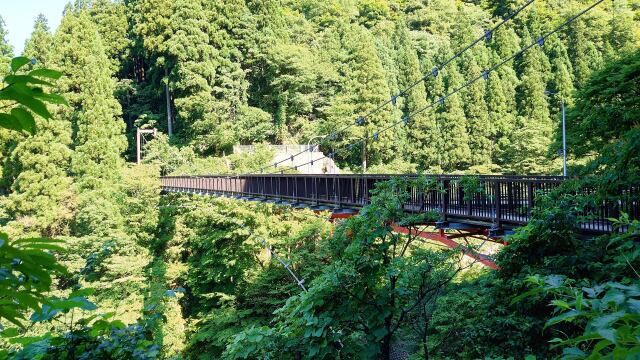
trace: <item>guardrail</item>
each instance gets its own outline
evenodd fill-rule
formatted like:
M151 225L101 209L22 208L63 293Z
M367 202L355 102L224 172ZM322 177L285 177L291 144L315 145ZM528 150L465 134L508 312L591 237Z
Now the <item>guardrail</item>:
M416 212L433 211L439 212L444 220L452 220L491 225L501 227L511 227L527 224L538 195L550 192L564 181L565 177L531 176L479 176L479 190L466 195L461 176L453 175L432 176L439 182L438 190L421 191L417 189L411 189L411 198L404 206L407 210ZM200 192L211 194L267 198L271 198L311 204L323 204L338 207L346 207L359 208L369 203L371 191L377 182L389 180L393 175L317 175L278 174L274 175L224 176L169 176L161 178L164 191ZM604 201L588 211L589 219L581 225L586 232L611 232L612 228L609 218L617 218L622 210L634 218L640 218L640 213L637 187L628 191L624 200ZM585 192L593 191L585 188Z

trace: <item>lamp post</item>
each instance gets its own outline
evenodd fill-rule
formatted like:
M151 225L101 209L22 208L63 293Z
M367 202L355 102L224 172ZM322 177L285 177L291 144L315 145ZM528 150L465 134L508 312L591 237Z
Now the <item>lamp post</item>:
M312 166L313 166L311 162L313 161L313 149L310 148L311 146L312 141L318 138L322 138L326 136L322 135L319 135L312 138L311 138L307 144L307 150L308 150L310 154L309 161L309 168L308 173L310 174L312 171Z
M562 122L562 144L563 166L563 176L567 177L567 162L566 139L566 120L565 105L564 98L560 97L561 104ZM558 95L559 93L550 91L545 91L545 95L552 96Z

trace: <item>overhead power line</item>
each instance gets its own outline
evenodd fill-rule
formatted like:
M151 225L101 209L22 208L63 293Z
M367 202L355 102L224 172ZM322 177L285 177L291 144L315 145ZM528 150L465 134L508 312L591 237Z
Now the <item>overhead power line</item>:
M399 92L380 104L363 116L359 116L356 120L338 130L324 136L319 144L313 145L311 149L302 150L286 159L281 160L268 165L256 171L260 173L272 167L277 168L279 164L294 160L295 158L320 145L328 139L331 140L335 138L352 127L362 125L366 122L366 119L374 115L383 109L389 104L395 105L398 98L404 97L416 86L430 77L438 77L439 71L460 57L469 50L482 41L490 41L494 33L507 22L514 18L523 10L533 3L536 0L530 0L503 19L491 29L484 30L483 34L448 59L437 65L428 73L424 75Z
M577 19L585 14L605 0L598 0L593 4L574 15L569 18L560 25L552 30L540 36L533 42L522 48L514 54L489 68L484 70L474 78L449 93L442 96L437 100L422 108L416 110L410 114L372 134L347 145L342 147L339 151L347 149L350 150L354 147L369 140L377 141L381 134L401 124L408 125L414 116L434 107L445 103L447 99L475 83L481 79L487 80L492 72L507 63L522 55L533 47L537 46L541 47L544 46L546 39L555 34ZM305 163L279 170L271 174L283 173L284 171L296 169L310 164L312 165L316 162L327 158L331 159L335 158L336 150L329 154Z

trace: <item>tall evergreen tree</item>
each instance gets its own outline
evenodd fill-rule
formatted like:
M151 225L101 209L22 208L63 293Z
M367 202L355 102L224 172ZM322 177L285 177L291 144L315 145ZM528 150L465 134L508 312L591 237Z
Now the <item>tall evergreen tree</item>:
M396 61L399 92L418 82L413 88L399 97L397 101L404 117L411 116L408 132L409 151L410 158L424 169L437 165L437 143L438 131L435 120L430 111L424 111L427 105L425 83L419 80L425 76L421 73L418 56L409 31L403 21L397 21L395 26L394 41L394 50ZM421 112L413 116L417 111Z
M171 0L128 0L129 14L131 21L132 32L136 41L140 42L139 46L145 51L147 56L153 60L159 56L163 56L167 49L167 41L172 33L171 22L170 18L174 9L171 5L175 2Z
M481 81L477 81L462 91L462 102L467 122L467 129L470 153L468 164L472 166L489 164L491 160L491 130L486 102L486 84ZM456 49L465 47L483 33L479 25L483 18L483 13L471 8L461 7L450 31L450 37ZM483 43L479 43L472 48L467 50L453 66L458 66L464 81L478 77L487 66L489 53Z
M586 81L591 73L603 64L603 58L589 34L592 30L586 23L584 19L578 19L569 25L570 46L568 51L573 62L573 66L575 82L576 87L581 87Z
M634 24L634 13L629 7L629 2L625 0L614 0L612 6L612 15L609 21L609 26L610 30L607 41L612 50L609 50L615 54L622 52L622 53L626 53L636 49L640 43L640 31L638 28L637 24Z
M123 164L122 153L126 147L126 139L123 134L124 124L121 118L121 108L114 96L115 80L112 76L112 66L105 52L99 33L86 7L80 6L68 6L56 34L52 56L52 61L57 68L65 70L65 75L58 84L71 105L61 111L60 117L70 122L73 129L73 153L71 163L71 172L76 178L77 188L80 194L78 211L75 216L75 233L80 235L91 234L105 235L120 226L121 222L119 210L116 205L116 183L120 176L120 170Z
M210 150L210 130L219 123L220 109L214 97L213 80L216 74L218 51L210 43L210 37L213 32L210 15L205 10L202 0L192 1L180 0L172 3L170 22L172 29L171 35L164 46L166 52L165 65L172 69L171 74L171 80L176 110L176 127L179 128L184 138L194 144L198 150L204 151Z
M536 46L524 54L521 65L523 69L519 91L519 99L518 106L520 113L517 125L509 151L509 160L510 168L515 172L522 174L546 174L549 167L548 154L553 128L546 91L547 91L547 80L549 76L550 66L548 59L540 47Z
M75 195L72 185L72 179L68 175L70 161L72 153L70 148L71 140L71 128L69 122L55 118L50 120L36 119L37 133L19 142L10 155L7 168L8 172L7 176L11 179L10 193L7 198L0 202L3 206L9 221L8 226L15 232L25 235L53 237L68 234L68 229L72 218L75 205Z
M124 110L124 116L128 124L140 126L152 126L162 131L168 131L167 111L174 109L167 105L166 85L172 86L167 75L170 70L166 61L167 53L166 44L172 33L170 18L172 0L126 0L126 12L129 28L130 47L127 60L122 65L121 76L130 80L123 79L118 94ZM172 123L176 122L172 112Z
M415 162L422 165L430 173L441 173L444 171L442 167L440 151L443 145L442 144L443 139L441 129L439 122L442 118L442 107L431 107L423 113L427 123L434 128L434 135L433 142L431 146L435 148L436 154L435 158L428 164L423 163L420 158L421 154L417 154ZM424 82L427 95L427 101L430 106L446 93L445 74L441 72L436 77L428 76ZM442 45L442 49L438 49L434 55L430 56L432 59L431 64L441 63L443 58L442 51L448 49L448 45ZM433 69L426 69L425 72L429 72Z
M6 174L11 184L11 192L3 203L9 220L8 226L15 232L40 236L56 236L68 234L68 226L71 221L75 204L75 196L72 186L72 179L68 175L71 156L71 127L69 122L58 117L61 107L51 107L54 117L48 121L36 117L37 129L35 135L22 139L12 150L9 159ZM52 39L45 16L39 15L35 23L33 32L25 45L24 55L39 60L34 67L38 68L50 66L49 59L52 43Z
M550 89L558 94L559 98L564 100L569 107L572 103L572 97L574 89L573 82L573 67L566 47L561 39L554 37L548 41L548 45L547 45L549 57L551 64L551 81L549 85Z
M4 20L0 15L0 73L4 73L8 67L10 61L13 56L13 48L8 42L6 38L8 32Z
M110 182L117 178L118 170L123 162L120 156L126 145L126 141L123 135L124 124L121 120L121 108L114 96L115 80L112 76L110 64L97 29L86 9L68 8L55 37L53 62L59 69L65 69L66 75L60 83L62 89L70 103L68 118L73 124L74 133L73 139L74 151L72 171L77 176L81 177L81 188L96 189L100 184L99 180L106 180Z
M463 92L464 109L467 120L469 147L472 154L468 162L472 165L488 165L491 161L491 150L492 146L491 139L492 128L490 122L490 118L486 100L486 83L482 81L476 81ZM468 56L463 59L465 78L470 79L477 77L484 70L478 64L475 57Z
M0 193L2 193L8 185L7 180L4 175L4 169L7 159L12 147L15 146L16 139L12 136L10 136L10 132L4 129L0 129ZM2 17L0 15L0 76L4 76L9 69L9 64L13 55L13 50L6 39L7 33L6 26Z
M356 121L359 116L363 116L367 114L381 103L388 100L390 92L387 85L382 65L377 53L371 34L359 25L340 23L335 30L327 35L332 37L332 48L328 50L333 62L341 62L338 71L343 73L339 91L334 99L328 112L329 118L323 133L329 133ZM400 120L391 118L391 111L387 106L366 119L366 125L359 127L351 127L348 133L334 144L339 147L362 139L371 136L377 131L386 127L393 121ZM394 155L392 151L393 142L396 137L395 129L390 129L379 136L377 140L366 141L365 157L370 164L376 164L393 159ZM344 159L350 159L353 163L362 158L362 145L347 151L343 151L337 155Z
M247 91L248 85L241 64L244 59L244 55L241 51L243 38L251 27L248 18L250 14L244 0L229 0L222 2L205 2L205 12L213 18L213 32L211 45L219 51L217 61L216 76L214 82L214 91L216 98L225 100L229 103L231 115L235 110L245 104L247 100ZM236 121L232 114L231 121Z
M516 125L517 113L516 92L519 82L514 66L514 62L512 61L507 64L499 68L491 74L488 81L487 98L487 106L488 108L494 147L493 156L495 162L501 164L505 164L504 152L509 146L511 142L512 133ZM519 39L514 30L508 26L502 28L494 34L493 40L490 45L494 51L491 57L491 65L496 64L516 53L520 48Z
M129 36L129 26L126 12L127 8L125 4L122 0L92 0L90 8L90 14L97 27L98 32L102 40L104 50L112 65L111 71L115 74L119 73L127 57L131 46Z
M238 51L234 32L240 26L245 9L243 2L235 1L223 3L185 0L173 2L170 20L172 32L165 45L166 64L173 69L171 75L173 86L177 119L181 124L183 137L192 143L198 151L205 153L227 149L236 142L238 134L229 131L236 120L242 106L246 105L246 94L247 84L239 62L242 56Z
M48 64L52 45L53 45L53 38L50 32L47 18L43 14L39 14L35 22L32 34L25 44L25 47L23 52L24 56L36 59L38 63L44 64Z
M446 99L442 107L439 111L438 124L440 132L439 164L444 171L457 171L462 170L467 167L470 162L471 154L467 129L468 126L464 111L462 98L459 92ZM447 95L464 84L461 74L456 66L447 67L445 78Z
M507 93L507 86L500 72L493 72L490 76L487 82L487 108L490 128L491 150L491 157L494 163L500 164L502 161L501 157L503 149L508 146L510 139L509 137L512 132L515 125L515 104L511 104L511 99Z

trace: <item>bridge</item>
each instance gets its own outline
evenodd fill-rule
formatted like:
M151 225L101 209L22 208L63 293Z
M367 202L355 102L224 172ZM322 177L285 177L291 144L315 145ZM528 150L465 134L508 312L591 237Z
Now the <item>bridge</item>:
M431 71L354 121L339 129L323 136L317 136L323 140L317 145L300 149L297 153L265 166L254 174L233 176L224 175L202 176L169 176L161 178L163 191L167 193L175 192L230 197L244 200L259 201L291 206L295 208L308 208L317 212L330 210L333 218L351 217L370 202L371 192L377 182L390 180L390 175L310 175L284 174L285 170L297 171L320 161L331 160L341 151L362 147L365 155L367 142L375 142L386 132L401 126L411 126L413 117L418 114L441 106L452 96L479 81L488 80L494 71L532 49L544 46L546 40L604 1L599 0L568 18L557 27L540 35L531 43L476 75L458 87L385 127L366 132L366 136L340 147L330 146L331 152L316 159L313 154L318 149L329 144L352 127L368 125L368 118L389 105L396 106L397 99L405 97L413 87L431 77L438 77L441 70L463 55L467 51L482 41L491 41L494 32L516 16L535 0L529 0L447 60L433 67ZM441 220L429 225L434 230L429 232L420 231L416 235L453 247L460 246L454 239L469 237L482 237L494 241L504 242L503 237L515 228L527 224L540 194L548 193L566 181L566 177L540 176L479 176L479 187L470 191L466 189L460 175L439 175L434 177L438 183L437 190L411 189L411 197L403 206L405 210L416 213L434 211L439 214ZM613 199L600 201L583 210L579 215L583 217L579 230L584 233L607 233L626 229L613 227L610 218L618 218L623 211L633 219L640 219L639 198L639 187L635 186L625 190ZM467 253L489 267L493 263L481 254ZM596 189L584 188L574 192L586 195L596 193ZM395 226L394 231L411 234L415 230ZM301 163L294 160L300 156L309 157L309 162ZM274 174L264 174L269 170L275 170ZM291 166L282 168L290 162Z
M424 191L415 188L410 189L411 197L403 206L406 211L416 213L434 211L440 215L440 221L430 224L435 231L427 232L421 231L419 236L440 242L450 247L460 246L453 239L484 236L488 240L504 243L504 235L509 233L515 228L526 224L531 219L531 212L537 202L538 196L548 193L562 184L567 178L555 176L478 176L479 186L471 192L465 188L461 175L439 175L433 177L438 183L436 189ZM345 218L357 214L357 210L370 203L371 191L377 182L390 180L393 175L315 175L283 174L253 175L234 176L221 175L203 176L167 176L161 178L162 190L167 193L173 192L230 197L242 200L266 202L299 208L307 208L317 212L330 211L332 218ZM586 218L580 225L583 233L606 233L614 230L609 218L617 218L623 211L634 219L640 218L640 193L638 188L630 188L615 201L603 201L580 214ZM470 254L490 267L492 261L480 254ZM396 227L399 232L410 233L410 229ZM593 193L595 189L582 189L583 194ZM411 177L418 175L400 175Z

